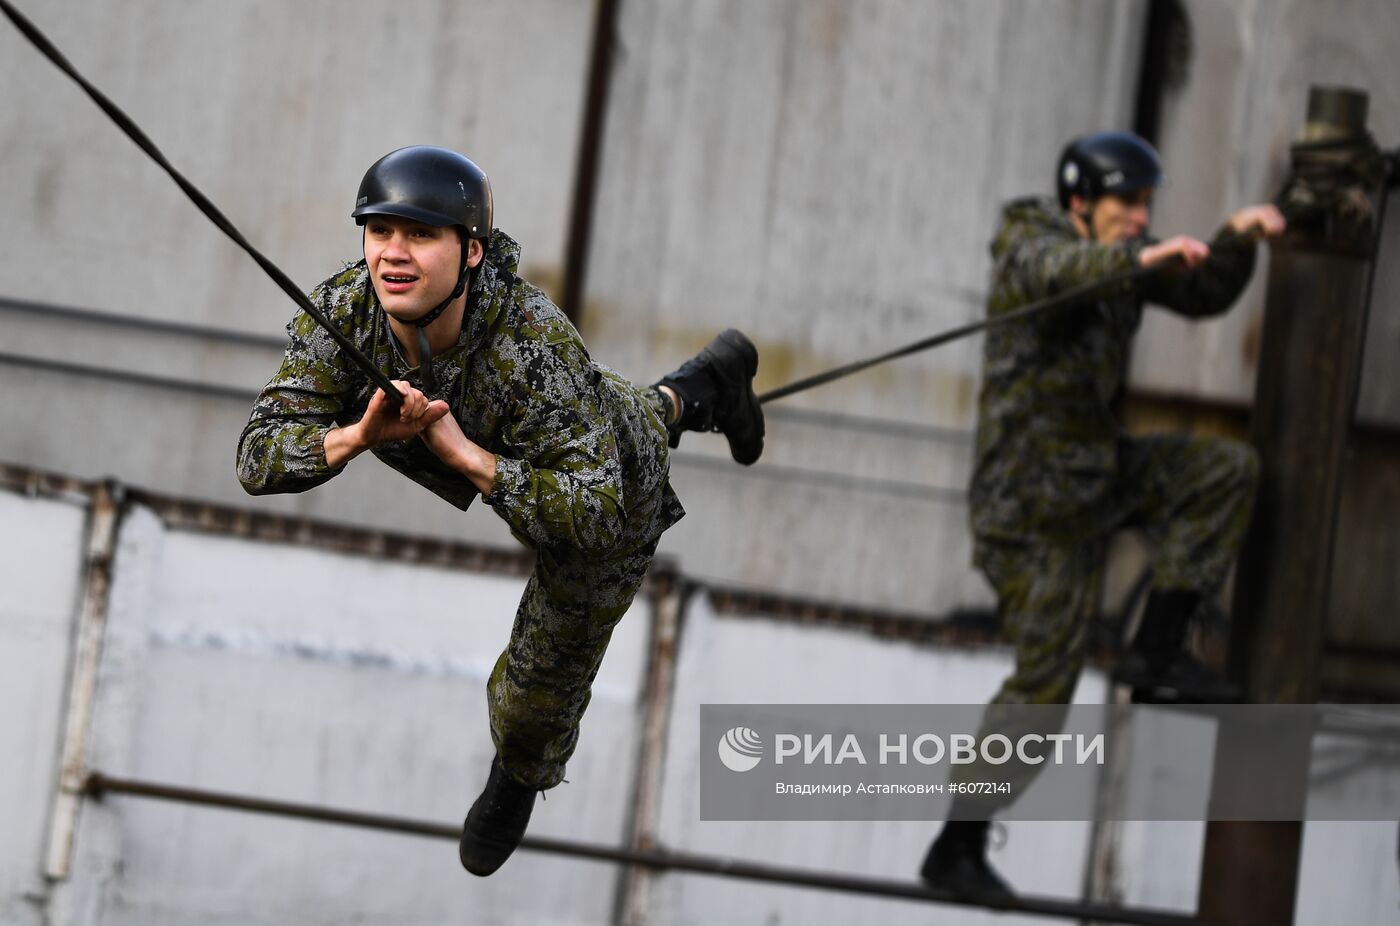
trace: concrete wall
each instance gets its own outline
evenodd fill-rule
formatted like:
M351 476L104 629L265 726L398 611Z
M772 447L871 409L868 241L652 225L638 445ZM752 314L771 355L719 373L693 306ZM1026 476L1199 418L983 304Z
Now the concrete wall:
M1400 7L1384 0L1335 0L1326 4L1268 0L1185 0L1191 51L1181 65L1182 82L1166 89L1160 143L1169 178L1154 219L1157 232L1207 234L1234 208L1275 197L1288 170L1288 146L1302 129L1310 85L1340 85L1360 88L1369 94L1369 126L1380 147L1393 151L1400 142L1400 72L1392 64L1394 37L1400 34ZM1374 284L1356 415L1357 423L1384 432L1357 435L1343 490L1334 569L1329 640L1346 646L1395 648L1400 636L1388 611L1400 590L1393 567L1400 544L1400 522L1391 513L1400 494L1400 459L1393 435L1400 422L1400 373L1393 360L1400 348L1400 231L1392 193ZM1193 323L1160 311L1147 314L1134 356L1131 382L1142 390L1249 405L1253 398L1264 312L1267 264L1263 259L1239 304L1221 319ZM1374 690L1396 690L1385 683L1394 666L1371 659L1347 659L1327 668L1328 681Z
M1189 24L1190 48L1181 84L1167 89L1160 142L1169 180L1158 201L1154 222L1156 232L1208 235L1235 208L1275 197L1288 170L1288 147L1302 128L1310 85L1350 85L1370 94L1368 125L1383 149L1400 145L1400 73L1391 64L1395 36L1400 33L1400 8L1385 0L1336 0L1323 4L1293 0L1183 0ZM1235 310L1218 320L1194 324L1157 311L1146 319L1133 361L1134 384L1145 389L1247 403L1252 400L1262 317L1266 265L1262 266ZM1362 419L1400 425L1400 377L1386 360L1400 345L1400 267L1390 246L1377 283L1361 400Z
M359 253L359 233L349 217L360 176L377 157L404 144L433 143L459 148L491 168L499 222L523 243L527 270L547 280L560 275L591 22L589 5L557 0L492 0L466 5L445 0L411 0L391 6L354 0L163 3L50 0L20 5L84 74L133 117L175 166L207 194L246 236L307 289ZM275 335L293 312L287 298L66 78L29 46L7 21L0 33L0 73L8 90L0 115L5 169L0 191L13 222L0 264L7 297Z
M58 763L73 625L78 603L85 524L83 505L59 500L31 499L8 492L0 492L0 563L0 702L6 705L0 727L0 843L0 923L15 926L45 923L43 901L46 889L41 862L47 841L51 800L58 780Z
M494 0L466 5L448 0L411 0L391 6L365 2L99 2L51 0L20 5L83 73L135 119L175 166L207 194L248 238L307 290L359 252L359 232L348 216L361 174L378 156L407 143L435 143L460 148L490 167L499 223L522 242L525 273L555 290L561 278L592 21L592 6L563 0ZM252 397L276 368L293 304L240 249L224 237L70 80L48 63L6 21L0 28L0 79L7 91L0 105L0 195L8 216L0 256L0 387L12 400L0 415L0 458L84 478L114 477L207 500L242 501L231 460ZM514 545L490 516L468 519L374 463L312 496L268 500L267 508ZM190 325L188 330L164 331L102 323L102 317ZM82 308L98 317L19 310L32 303ZM132 374L158 377L155 383L127 381Z
M1143 3L1036 4L786 3L621 4L584 326L596 356L645 381L674 367L722 325L741 324L760 341L765 386L977 316L994 200L1040 186L1062 133L1129 121ZM126 5L53 3L33 12L37 22L261 248L308 287L357 250L348 193L372 158L403 142L436 141L470 150L493 174L499 223L523 241L526 275L550 285L560 275L593 7L537 0L525 4L420 2L385 10L368 4L151 4L148 16ZM93 479L107 474L220 502L240 497L228 462L249 394L269 376L289 301L84 99L10 30L3 30L5 81L15 89L0 110L6 165L0 195L17 210L1 263L5 324L20 333L0 361L0 388L54 409L50 418L0 411L4 459ZM703 574L738 584L935 612L987 596L969 569L962 497L979 347L971 342L788 402L775 413L766 465L742 476L723 466L722 442L692 436L677 458L675 482L693 513L664 543ZM496 543L512 542L490 516L460 517L368 463L304 498L259 501L277 510ZM196 325L190 332L121 331L88 318L19 311L34 302ZM839 410L860 421L784 418L789 409ZM175 383L112 382L134 371L152 372ZM207 328L253 333L273 340L227 341Z
M724 326L742 327L760 346L759 386L767 388L900 345L979 316L989 262L986 251L999 200L1048 188L1065 134L1130 123L1144 4L1113 3L738 2L623 3L605 139L584 326L595 353L634 378L653 377L673 367ZM771 407L765 460L751 471L714 470L726 455L722 441L686 436L673 479L693 514L667 536L666 545L701 575L818 597L935 611L987 597L969 564L964 500L981 345L975 338L785 400ZM794 417L815 410L842 418Z
M120 526L85 767L111 775L451 824L478 791L490 756L483 679L507 634L519 577L365 557L328 548L171 527L141 503L129 507ZM113 795L81 806L70 875L53 883L40 876L48 836L81 571L85 508L81 498L32 498L0 489L0 513L8 527L0 629L3 690L13 706L0 726L7 761L0 765L0 924L367 923L599 924L612 922L621 868L526 851L488 881L466 877L447 842ZM974 703L988 698L1010 666L1006 650L935 648L844 629L780 622L755 613L716 612L702 589L682 611L672 702L667 713L655 835L663 847L812 870L911 880L937 823L704 823L697 818L698 709L704 703ZM612 845L626 842L652 610L644 599L622 620L603 665L566 784L537 806L531 834ZM641 908L648 923L795 922L983 924L1039 922L984 913L674 873L650 876ZM1378 922L1400 902L1392 822L1307 824L1297 922ZM1188 913L1195 906L1203 826L1131 822L1103 826L1098 897ZM1086 823L1012 822L991 860L1024 892L1076 899L1088 877L1091 827ZM1103 676L1091 670L1077 696L1088 703L1107 697ZM1387 786L1375 774L1360 787Z
M1050 188L1049 166L1068 135L1131 124L1144 1L919 3L909 0L664 0L621 3L583 325L595 355L641 381L670 370L724 325L744 327L760 345L764 388L978 317L997 200ZM358 250L348 202L365 165L396 145L429 140L466 149L492 172L499 223L523 242L526 274L558 295L595 4L547 0L183 3L46 1L25 10L263 250L308 287ZM87 479L108 476L189 498L507 547L513 541L489 512L460 513L369 460L308 495L248 500L233 479L231 454L253 394L276 365L289 300L7 24L0 26L0 199L8 204L0 254L0 459ZM452 820L485 772L479 696L482 667L500 646L518 583L174 532L140 515L126 526L93 758L109 770ZM38 873L52 789L81 563L82 507L0 492L0 544L0 690L25 709L4 713L0 775L0 923L376 921L607 922L616 872L541 857L468 892L444 845L116 799L84 810L74 881L52 890ZM774 404L764 462L739 471L715 436L689 435L675 457L674 482L691 512L662 545L697 580L933 614L990 597L969 566L964 498L981 343L973 339ZM1390 1L1188 3L1196 48L1186 83L1168 97L1162 144L1173 182L1160 198L1159 231L1206 231L1229 208L1274 192L1311 82L1357 83L1372 92L1372 126L1384 146L1400 138ZM994 688L1005 654L947 654L758 621L717 619L700 610L690 626L662 827L679 848L724 849L733 835L766 859L908 876L931 833L922 825L712 833L689 817L684 795L689 707L706 698L980 700ZM1146 325L1132 375L1138 388L1234 402L1250 398L1259 289L1224 320L1190 328L1156 317ZM627 796L599 787L633 743L641 642L616 643L579 758L578 800L543 803L536 831L616 841ZM1395 909L1394 825L1309 827L1298 920L1370 921ZM654 885L652 919L670 923L763 910L786 919L919 917L921 906L835 902L828 896L668 875ZM1121 832L1120 896L1185 909L1194 903L1198 833L1127 825ZM1084 863L1084 834L1019 824L996 861L1024 888L1074 895ZM1393 365L1400 280L1380 278L1361 405L1365 421L1400 422ZM1345 517L1390 523L1395 481L1378 469ZM481 623L419 619L436 596L480 607ZM300 569L326 577L318 598L291 580ZM1344 526L1374 551L1395 538ZM33 310L34 304L80 306L92 315ZM1347 601L1351 613L1383 613L1367 600ZM1065 849L1042 870L1045 841Z
M701 821L699 811L699 749L712 747L699 741L699 706L708 703L801 704L976 703L992 696L1012 664L1008 652L943 651L836 629L774 623L751 615L715 615L701 598L686 609L667 752L660 834L664 844L706 854L730 854L767 864L900 880L913 879L939 824L923 822L753 822ZM938 922L956 926L993 923L1026 926L1041 922L1035 918L815 891L784 890L738 880L669 874L659 878L651 893L648 923L790 922L794 923L893 924ZM1074 899L1082 896L1090 830L1089 823L1028 821L1007 824L1008 840L991 853L992 864L1027 893ZM1089 672L1076 697L1101 702L1106 691L1102 675Z
M1131 123L1146 4L1094 0L950 4L708 0L620 5L582 326L596 356L643 382L673 368L723 325L742 326L760 343L764 389L979 316L995 202L1051 187L1048 167L1068 135ZM400 5L393 14L362 3L266 4L82 5L60 0L30 12L55 39L267 253L308 286L358 249L346 202L365 165L387 148L415 140L462 146L492 171L500 223L524 242L527 274L558 292L594 7L558 2ZM8 28L0 30L5 85L0 193L14 212L0 256L1 389L16 398L0 416L0 458L91 479L108 475L219 502L238 502L231 450L250 398L274 367L289 301L54 69ZM729 466L722 440L692 434L675 457L674 480L692 513L663 543L697 573L727 583L855 603L938 613L989 599L969 565L964 492L981 344L974 338L773 404L765 461L750 471ZM1160 231L1207 230L1225 209L1272 193L1311 81L1355 82L1372 90L1372 124L1382 141L1397 134L1393 69L1383 68L1386 30L1392 4L1353 0L1331 13L1307 4L1188 2L1194 46L1184 81L1167 97L1162 144L1172 179L1157 211ZM1259 311L1257 286L1227 319L1191 327L1162 316L1148 319L1133 372L1138 388L1248 402ZM513 542L490 514L460 515L369 461L309 496L260 500L269 509L503 545ZM1399 391L1382 362L1396 328L1389 276L1380 281L1361 411L1366 420L1388 420ZM102 324L103 317L188 323L191 330L157 331ZM97 318L21 309L34 303L85 307Z
M447 823L461 818L481 788L493 751L487 726L484 682L508 634L524 579L364 558L305 547L168 529L149 509L130 509L120 531L87 764L108 774ZM82 808L71 876L48 897L54 922L76 924L433 922L608 923L618 871L545 856L482 881L463 874L451 843L112 796ZM644 599L621 622L600 673L568 783L538 805L531 833L615 845L625 838L650 614ZM6 837L7 870L33 872L37 859L32 847ZM52 774L36 774L32 814L45 824ZM52 718L11 752L54 741ZM21 891L6 884L6 901L17 906ZM49 676L31 668L18 676L36 681Z

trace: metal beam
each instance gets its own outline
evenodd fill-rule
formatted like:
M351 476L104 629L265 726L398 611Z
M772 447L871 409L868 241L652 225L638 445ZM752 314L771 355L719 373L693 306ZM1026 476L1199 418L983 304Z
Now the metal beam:
M652 573L651 599L653 616L647 674L642 702L644 707L635 781L629 844L633 850L650 851L657 847L660 810L666 752L675 686L675 676L683 600L693 589L682 584L676 574L670 571L660 574ZM617 910L614 920L622 926L644 926L650 891L652 871L642 866L633 865L624 870L619 886Z
M1165 911L1024 896L1000 900L978 901L927 888L917 883L837 873L817 872L728 858L657 849L645 850L612 847L555 838L526 837L521 846L522 851L548 853L576 858L640 866L656 871L674 871L896 899L910 900L1074 920L1134 926L1209 926L1200 919ZM460 838L460 824L448 824L253 797L112 777L96 772L88 777L87 792L95 797L113 794L301 819L454 841Z
M93 714L112 578L112 566L122 507L120 487L104 483L96 490L89 516L85 561L85 576L81 604L76 627L59 769L60 776L53 803L44 868L44 875L53 881L67 878L71 864L72 846L85 788L87 742Z

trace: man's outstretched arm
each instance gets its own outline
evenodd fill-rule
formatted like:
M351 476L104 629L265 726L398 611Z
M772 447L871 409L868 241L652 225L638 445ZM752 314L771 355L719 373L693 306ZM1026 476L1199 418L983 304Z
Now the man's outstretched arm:
M1146 299L1187 317L1207 317L1223 313L1237 300L1252 275L1256 260L1255 240L1278 237L1286 227L1285 219L1276 207L1267 203L1243 208L1233 214L1210 242L1207 260L1186 261L1186 270L1179 268L1167 269L1145 282L1143 292Z

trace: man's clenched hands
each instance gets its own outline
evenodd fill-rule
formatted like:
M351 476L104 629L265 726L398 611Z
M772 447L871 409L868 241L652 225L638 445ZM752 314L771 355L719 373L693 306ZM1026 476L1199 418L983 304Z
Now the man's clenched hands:
M337 470L360 453L382 443L407 439L418 435L434 423L448 414L449 408L445 401L428 399L424 394L405 381L393 381L393 385L404 395L403 403L396 408L381 389L375 391L362 418L354 424L327 432L324 447L328 466Z
M450 415L436 420L420 433L420 437L432 452L451 468L464 475L485 495L490 495L493 488L496 472L496 456L466 437L456 419Z

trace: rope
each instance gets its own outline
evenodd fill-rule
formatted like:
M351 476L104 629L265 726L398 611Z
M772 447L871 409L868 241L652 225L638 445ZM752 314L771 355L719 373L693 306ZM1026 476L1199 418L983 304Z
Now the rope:
M156 146L126 114L80 74L57 48L7 0L0 0L0 8L22 34L52 63L77 83L98 106L139 148L161 167L212 222L251 257L342 349L348 358L397 405L402 404L403 396L387 377L355 347L354 343L329 321L286 274L252 245L204 194L174 168Z
M1011 323L1083 300L1089 296L1177 266L1182 261L1178 255L1150 267L1138 267L1074 287L1061 293L1032 302L1006 313L953 328L893 350L798 380L759 395L758 402L766 403L840 379L879 364L927 350L993 327ZM1211 247L1227 246L1255 238L1252 229L1242 233L1230 232L1218 238Z
M384 375L310 301L284 272L252 246L203 193L181 175L133 121L85 78L66 59L49 40L6 0L0 0L0 8L22 33L51 62L75 81L139 148L155 161L218 228L238 245L344 350L348 358L398 405L404 398ZM1172 267L1180 260L1175 258L1152 267L1141 267L1072 288L1062 293L1029 304L1004 314L957 327L888 352L848 364L785 385L757 396L760 403L766 403L840 379L882 363L930 349L993 327L1010 323L1082 300L1090 295ZM1216 246L1252 236L1247 233L1223 236Z

